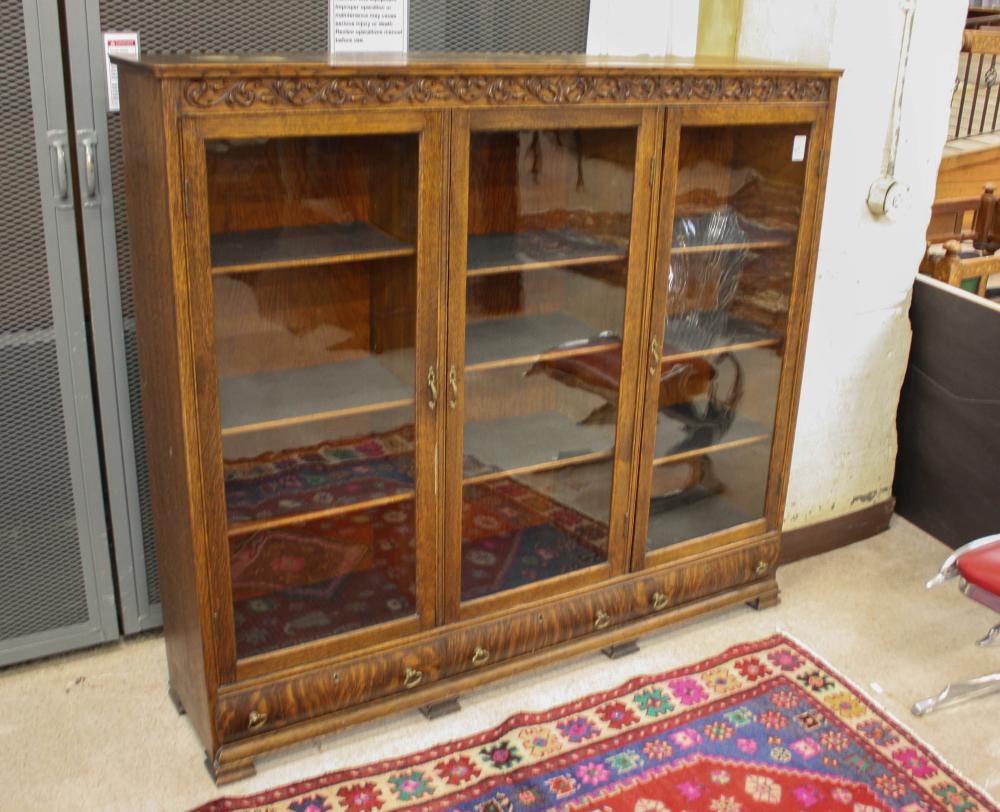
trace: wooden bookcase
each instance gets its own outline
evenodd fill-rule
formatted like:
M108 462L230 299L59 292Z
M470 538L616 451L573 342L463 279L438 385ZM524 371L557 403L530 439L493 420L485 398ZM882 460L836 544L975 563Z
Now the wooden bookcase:
M219 783L247 775L263 753L406 707L437 705L483 683L585 651L618 646L659 627L742 601L764 607L777 601L775 573L838 72L762 63L412 55L387 63L376 57L170 57L120 61L129 225L171 692L197 729Z

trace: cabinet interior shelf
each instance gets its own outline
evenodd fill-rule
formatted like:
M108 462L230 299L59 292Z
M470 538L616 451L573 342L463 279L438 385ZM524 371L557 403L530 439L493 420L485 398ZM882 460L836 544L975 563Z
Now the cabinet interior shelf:
M467 277L476 277L503 273L612 262L623 260L627 255L626 249L606 243L571 229L540 229L509 233L494 233L468 236Z
M392 236L367 222L355 221L344 223L321 224L305 226L218 233L211 236L212 273L217 274L244 273L305 266L328 265L415 255L415 247Z
M761 240L733 243L712 244L689 246L672 246L671 255L686 255L719 252L746 251L753 251L791 247L794 243L794 239L790 238Z
M671 316L667 318L664 330L661 356L663 362L675 362L687 358L706 357L727 352L735 352L761 348L778 347L783 341L781 336L761 326L723 311L702 311Z
M593 327L563 312L477 321L466 325L465 372L474 372L533 363L542 360L570 357L600 352L620 346L620 341L615 337L595 342L596 331Z
M414 499L415 493L413 488L381 497L335 506L321 510L287 514L266 519L232 523L227 530L227 536L230 537L307 522L330 518L339 515L368 510Z
M218 382L222 437L328 419L405 407L413 404L413 385L405 382L375 355L364 358L328 364L262 373L238 378L222 379Z
M727 344L722 344L704 349L673 352L671 347L664 348L664 354L661 359L661 364L675 363L692 358L709 357L728 352L738 352L756 349L776 347L782 342L780 338L770 338Z

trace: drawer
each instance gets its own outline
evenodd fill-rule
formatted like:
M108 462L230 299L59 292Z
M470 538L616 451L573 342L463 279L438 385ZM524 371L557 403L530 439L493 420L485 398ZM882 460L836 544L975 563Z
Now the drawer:
M216 708L216 726L222 741L229 742L245 736L276 729L300 721L433 683L442 676L440 646L438 640L368 655L327 667L311 668L300 674L221 691Z
M325 666L312 666L298 674L221 690L215 719L223 743L232 741L395 694L405 693L444 679L482 671L486 682L493 667L521 657L661 613L666 623L671 609L753 581L772 576L780 548L776 535L748 544L672 563L599 588L499 617L437 629L419 642Z

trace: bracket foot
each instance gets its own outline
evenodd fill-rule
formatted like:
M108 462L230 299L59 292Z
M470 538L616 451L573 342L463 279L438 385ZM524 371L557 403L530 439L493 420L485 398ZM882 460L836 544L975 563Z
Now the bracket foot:
M433 720L450 714L459 712L461 708L458 698L456 697L425 705L420 707L420 712L429 720Z
M224 764L219 764L206 755L205 764L208 771L217 787L257 775L256 769L252 758Z
M187 713L177 693L172 685L168 684L168 695L176 710L179 716L183 716Z
M630 640L603 648L602 653L610 659L618 659L635 653L639 651L638 643L634 640Z

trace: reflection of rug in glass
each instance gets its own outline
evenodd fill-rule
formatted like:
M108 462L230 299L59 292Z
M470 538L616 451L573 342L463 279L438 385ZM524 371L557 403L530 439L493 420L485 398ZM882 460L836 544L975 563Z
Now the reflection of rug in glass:
M399 502L235 537L229 542L238 656L246 657L415 614L415 549L412 499ZM605 561L606 526L508 478L466 488L464 496L463 598L488 594ZM227 467L227 491L239 493L241 509L254 518L265 518L279 498L273 490L287 480L300 497L313 503L318 494L351 493L350 503L377 497L402 481L400 460L412 464L405 437L394 431L388 441L383 434L272 455ZM467 469L483 470L475 460L466 460ZM238 480L228 478L229 471L238 472ZM377 457L378 449L395 452ZM389 486L378 478L388 476ZM367 453L365 466L358 462Z
M463 532L461 598L467 600L550 578L598 564L606 560L604 545L608 527L512 479L504 479L465 487L463 499Z
M353 812L429 809L462 812L540 810L631 812L754 812L758 810L826 812L996 812L997 808L917 738L859 693L851 684L805 648L778 634L764 640L737 645L710 659L661 674L636 677L621 685L546 711L518 713L490 731L474 732L424 751L334 772L252 796L216 801L198 810L346 810Z

